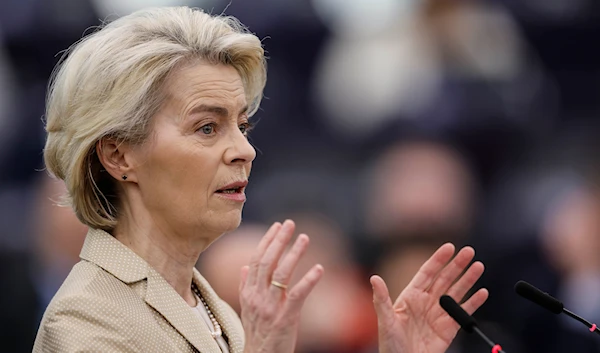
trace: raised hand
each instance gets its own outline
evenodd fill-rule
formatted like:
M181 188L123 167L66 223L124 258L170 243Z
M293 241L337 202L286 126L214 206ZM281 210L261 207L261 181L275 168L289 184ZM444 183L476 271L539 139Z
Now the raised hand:
M402 292L396 300L392 303L386 284L380 276L371 276L371 282L373 289L374 306L378 317L379 343L379 352L384 353L442 353L446 351L460 328L445 312L439 305L439 298L444 294L448 294L459 303L484 272L484 265L480 262L474 262L465 273L467 267L471 262L475 253L471 247L465 247L452 259L455 252L454 245L447 243L440 247L423 265L406 288ZM469 314L473 314L488 298L488 290L480 289L461 305Z
M293 235L295 227L294 222L287 220L284 224L276 223L272 225L260 242L250 264L242 269L242 279L240 285L241 318L245 333L245 353L270 352L285 353L294 352L298 333L300 312L306 298L321 278L323 274L323 269L320 265L316 265L309 270L298 283L288 290L287 286L298 263L308 246L309 238L303 234L299 235L289 252L282 258L283 254Z

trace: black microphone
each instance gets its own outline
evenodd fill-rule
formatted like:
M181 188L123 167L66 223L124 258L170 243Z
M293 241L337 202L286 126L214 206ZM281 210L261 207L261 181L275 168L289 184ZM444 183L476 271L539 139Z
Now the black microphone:
M501 349L500 345L495 343L479 330L476 320L463 309L454 299L447 295L440 296L440 305L467 333L472 333L474 332L482 338L491 348L493 353L507 353Z
M563 303L557 299L526 282L521 280L515 284L515 292L519 295L535 303L555 314L559 314L564 313L570 317L580 322L589 328L590 332L594 332L600 335L600 330L596 324L591 323L583 318L564 308Z

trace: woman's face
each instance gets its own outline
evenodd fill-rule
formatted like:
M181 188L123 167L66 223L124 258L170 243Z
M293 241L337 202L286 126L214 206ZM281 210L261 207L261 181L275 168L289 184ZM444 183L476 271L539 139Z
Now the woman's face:
M246 136L249 127L244 87L237 71L230 66L199 63L183 67L172 74L165 84L167 98L163 106L153 119L152 131L148 141L132 151L135 162L135 175L139 191L139 196L154 224L162 230L171 233L206 232L219 235L239 226L245 198L244 190L251 170L251 165L256 155Z

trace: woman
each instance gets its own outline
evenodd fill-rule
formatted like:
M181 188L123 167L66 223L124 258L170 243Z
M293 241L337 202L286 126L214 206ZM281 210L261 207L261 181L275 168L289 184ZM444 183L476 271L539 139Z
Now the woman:
M265 58L259 39L247 32L234 18L212 17L200 11L183 7L146 10L118 19L74 45L52 79L47 105L47 140L44 156L48 171L66 182L68 201L81 221L90 228L80 255L82 261L75 266L45 312L34 346L34 352L114 351L119 352L294 352L299 314L304 301L323 274L323 268L317 264L295 285L288 284L296 265L308 245L309 237L300 235L286 256L282 255L294 232L294 222L275 223L263 237L249 266L243 268L240 290L241 320L215 293L194 267L201 252L223 234L239 226L246 188L255 151L248 141L249 117L258 109L266 79ZM454 246L445 244L427 261L400 297L392 304L384 281L378 276L371 277L375 309L378 315L381 352L444 352L459 328L439 307L438 298L447 292L459 301L480 277L484 266L477 261L465 272L474 255L473 248L462 249L453 259ZM472 313L487 299L487 291L481 289L462 305Z

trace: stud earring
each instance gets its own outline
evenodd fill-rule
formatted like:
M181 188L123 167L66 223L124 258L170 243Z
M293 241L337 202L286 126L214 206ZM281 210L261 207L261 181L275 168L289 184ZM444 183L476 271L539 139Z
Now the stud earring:
M127 175L122 175L122 180L127 180Z

